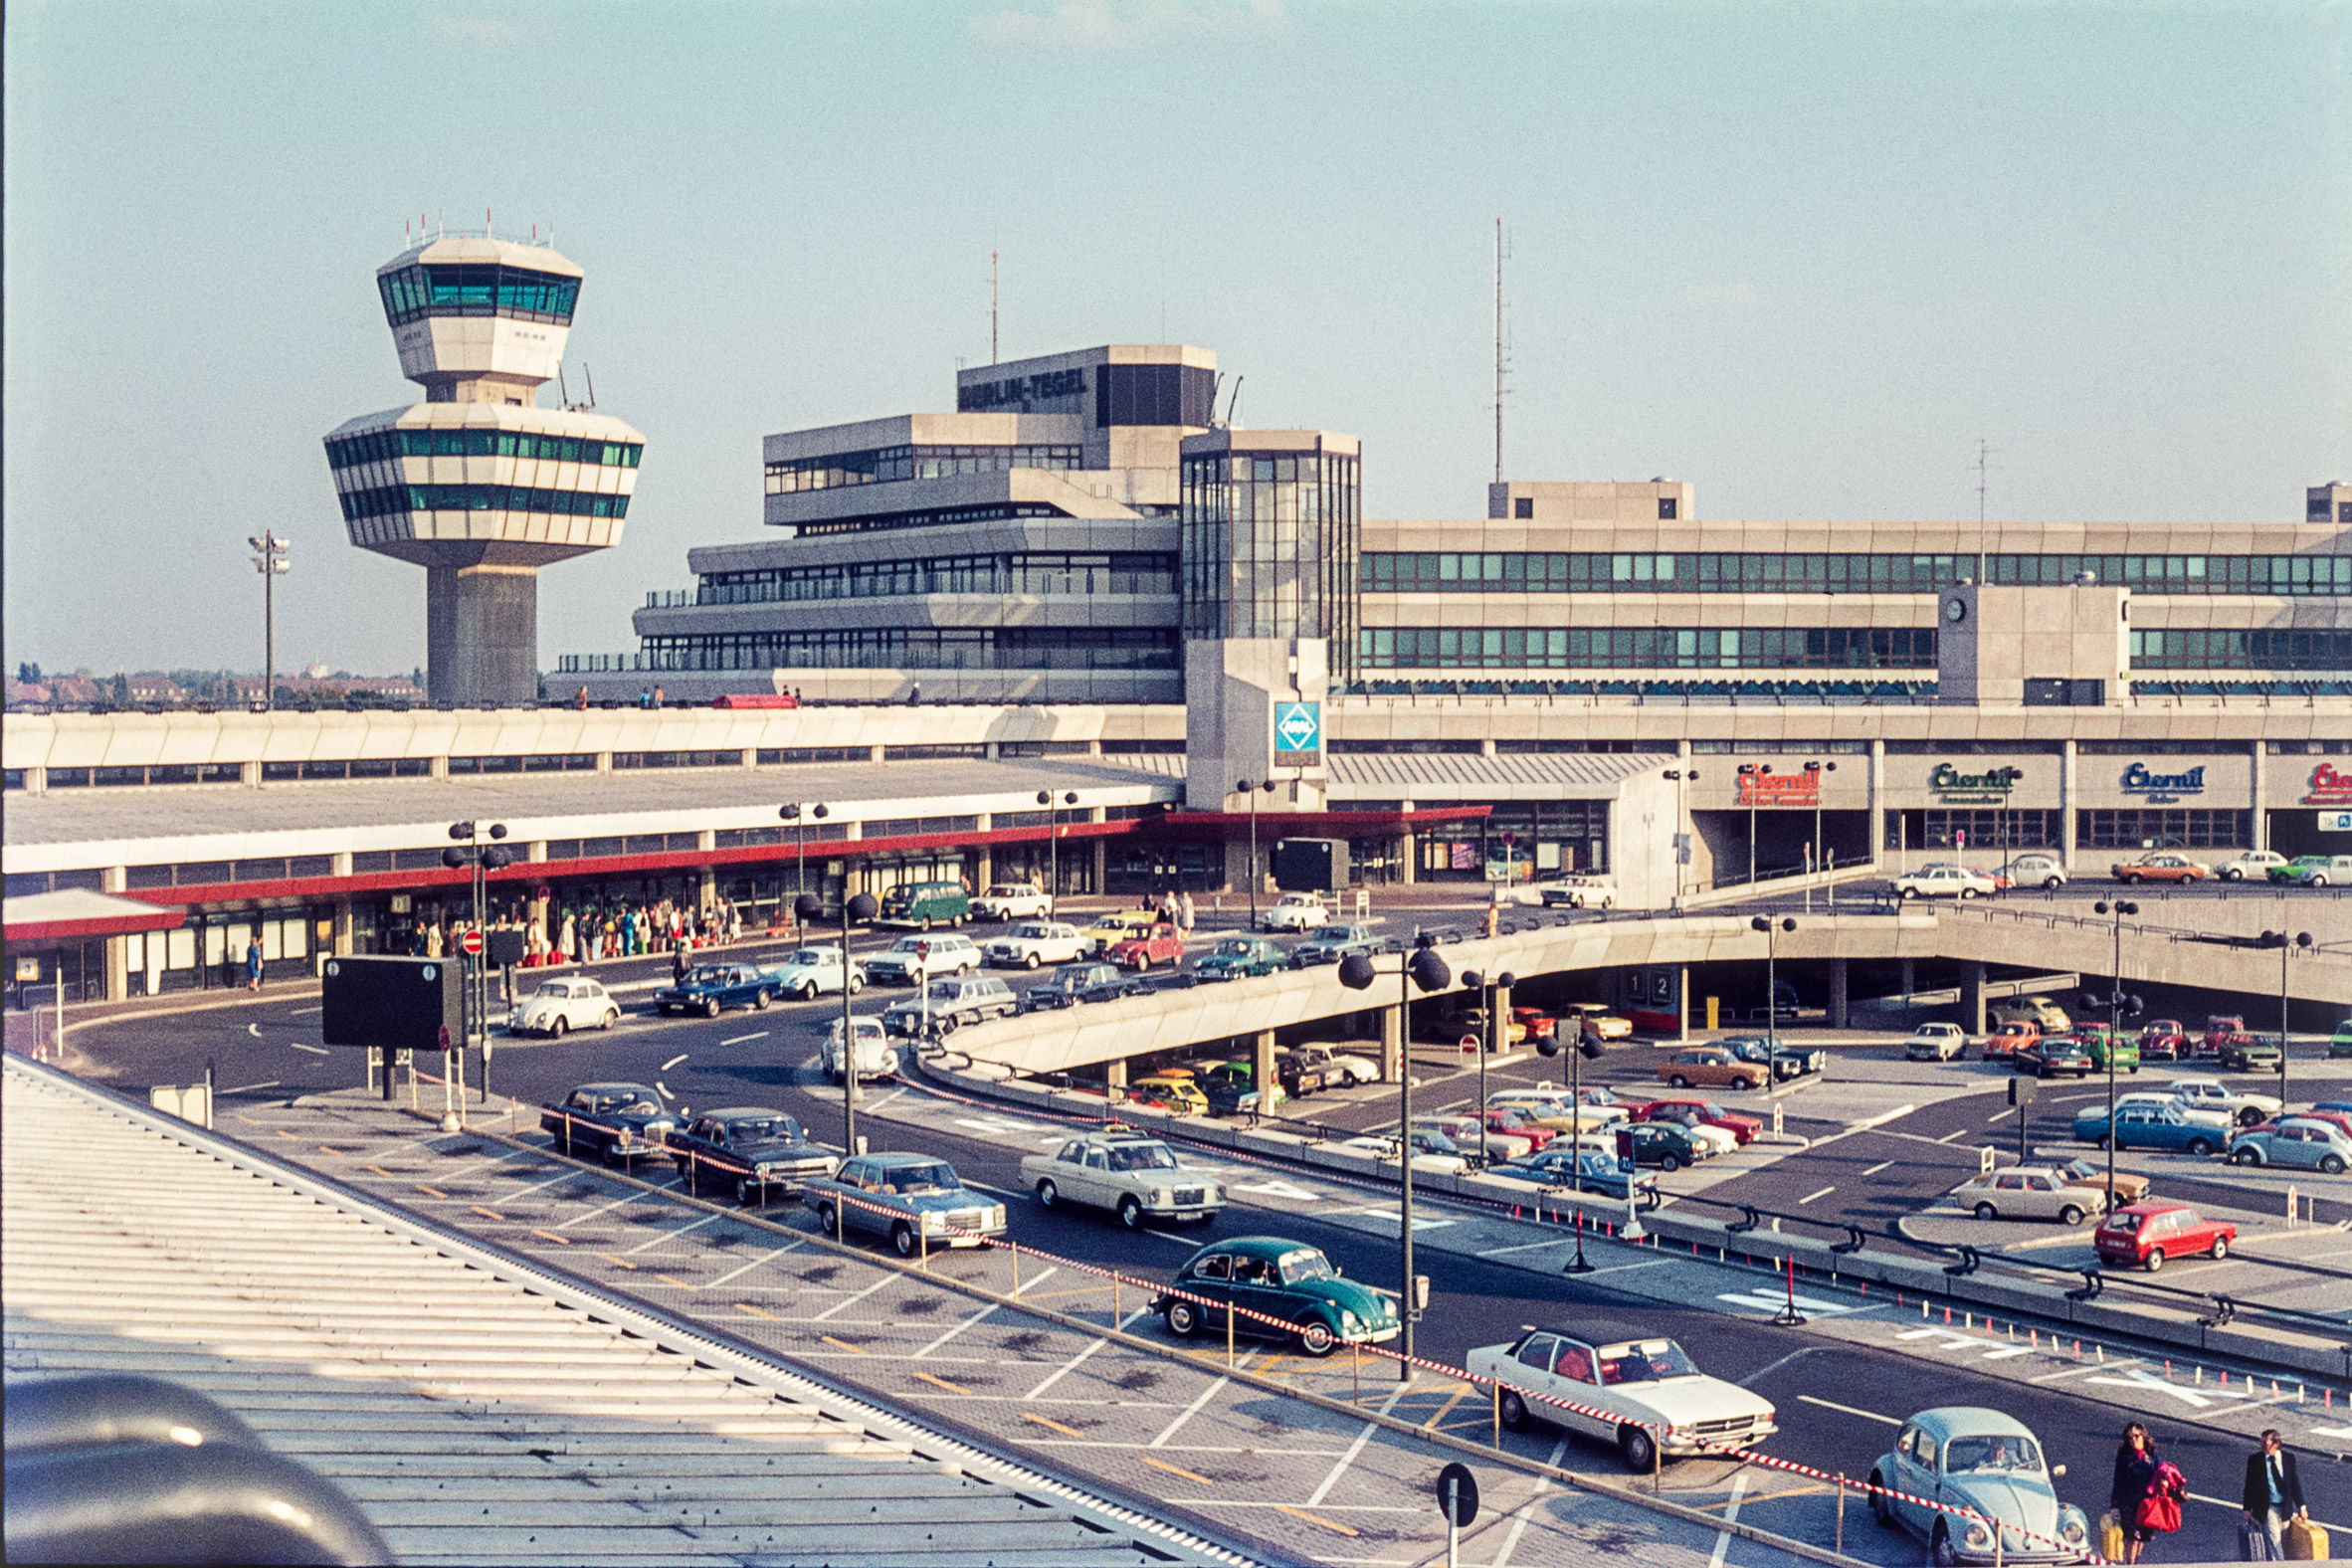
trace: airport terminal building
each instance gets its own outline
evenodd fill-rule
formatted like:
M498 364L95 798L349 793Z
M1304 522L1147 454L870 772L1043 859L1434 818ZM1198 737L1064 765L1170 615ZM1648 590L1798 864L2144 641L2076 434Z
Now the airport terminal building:
M1255 838L1343 838L1366 884L1519 879L1565 869L1607 873L1636 907L1805 869L2050 848L2090 873L2145 847L2352 849L2352 486L2308 489L2301 519L2177 523L1714 522L1687 482L1499 484L1476 517L1407 521L1366 516L1360 443L1316 427L1247 430L1221 419L1216 356L1195 346L1114 345L959 372L953 413L910 413L765 439L765 539L690 550L691 589L650 592L629 654L563 656L538 704L363 713L8 715L5 733L9 941L17 972L69 976L84 995L201 986L261 931L272 966L307 966L328 950L389 950L465 891L439 861L453 820L503 820L523 854L492 890L522 916L604 899L729 897L757 918L805 886L835 894L916 879L1034 877L1074 893L1240 889ZM161 908L171 927L132 931L19 917L13 900L75 892ZM733 694L797 695L793 707L712 707Z

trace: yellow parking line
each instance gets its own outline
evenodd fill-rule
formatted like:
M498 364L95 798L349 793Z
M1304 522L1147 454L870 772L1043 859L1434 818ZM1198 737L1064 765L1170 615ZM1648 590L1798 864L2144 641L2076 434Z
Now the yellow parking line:
M298 1140L298 1134L283 1129L275 1129L278 1136L292 1140Z
M551 1232L534 1228L531 1234L558 1245L567 1247L573 1244L571 1240Z
M1146 1464L1205 1485L1215 1484L1210 1478L1168 1463L1146 1456L1139 1456Z
M449 1196L444 1192L428 1185L420 1184L415 1184L418 1191L437 1198L445 1199Z
M1023 1418L1037 1424L1074 1438L1083 1436L1078 1430L1035 1413L1023 1412Z
M864 1356L871 1354L860 1347L830 1335L820 1335L821 1340L844 1350Z
M477 1205L469 1206L473 1212L494 1221L503 1222L503 1215L490 1209Z
M371 1164L365 1168L385 1177L389 1178L393 1177L393 1173L383 1169L380 1165Z
M629 1271L633 1272L637 1271L639 1266L612 1255L598 1254L597 1256L607 1262Z
M657 1277L663 1281L674 1286L690 1289L699 1289L699 1285L679 1279L667 1274L658 1274Z
M931 1383L957 1395L969 1397L970 1391L950 1381L925 1372L915 1372L913 1376L921 1380Z
M778 1316L746 1303L734 1303L736 1310L769 1320L776 1321L783 1320Z
M1470 1386L1466 1384L1456 1390L1422 1425L1425 1429L1437 1427L1459 1402L1470 1391Z
M317 1146L319 1152L343 1158L343 1151L328 1145L322 1144Z
M259 1120L245 1115L241 1113L237 1113L237 1119L249 1125L259 1125L263 1124Z
M1275 1504L1277 1510L1322 1526L1335 1532L1352 1537L1360 1536L1360 1532L1355 1529L1304 1510L1285 1505Z

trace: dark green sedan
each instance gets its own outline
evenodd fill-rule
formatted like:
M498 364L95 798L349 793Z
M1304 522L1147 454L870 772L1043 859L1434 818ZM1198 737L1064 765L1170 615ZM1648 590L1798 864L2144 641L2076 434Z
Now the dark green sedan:
M1200 959L1195 966L1197 980L1206 981L1261 976L1284 970L1288 965L1287 956L1274 943L1260 937L1231 937L1220 941L1214 950Z
M1177 1338L1225 1329L1230 1315L1235 1334L1294 1339L1308 1356L1326 1356L1341 1343L1383 1343L1397 1336L1402 1328L1393 1301L1379 1290L1340 1277L1340 1273L1318 1249L1303 1243L1272 1237L1246 1237L1212 1243L1193 1255L1151 1306Z

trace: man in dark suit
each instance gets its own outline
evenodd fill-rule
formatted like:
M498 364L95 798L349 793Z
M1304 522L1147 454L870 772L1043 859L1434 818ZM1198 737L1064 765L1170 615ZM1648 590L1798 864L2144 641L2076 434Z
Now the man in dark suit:
M2282 1531L2288 1520L2308 1514L2294 1456L2283 1449L2279 1433L2272 1428L2261 1433L2260 1450L2247 1459L2242 1503L2246 1523L2266 1533L2272 1557L2283 1559Z

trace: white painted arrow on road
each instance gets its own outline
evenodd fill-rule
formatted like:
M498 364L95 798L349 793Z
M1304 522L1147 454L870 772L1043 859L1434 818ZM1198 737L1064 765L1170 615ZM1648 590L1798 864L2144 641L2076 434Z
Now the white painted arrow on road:
M1231 1187L1231 1191L1246 1192L1296 1201L1319 1201L1320 1194L1280 1180L1270 1180L1262 1182Z

